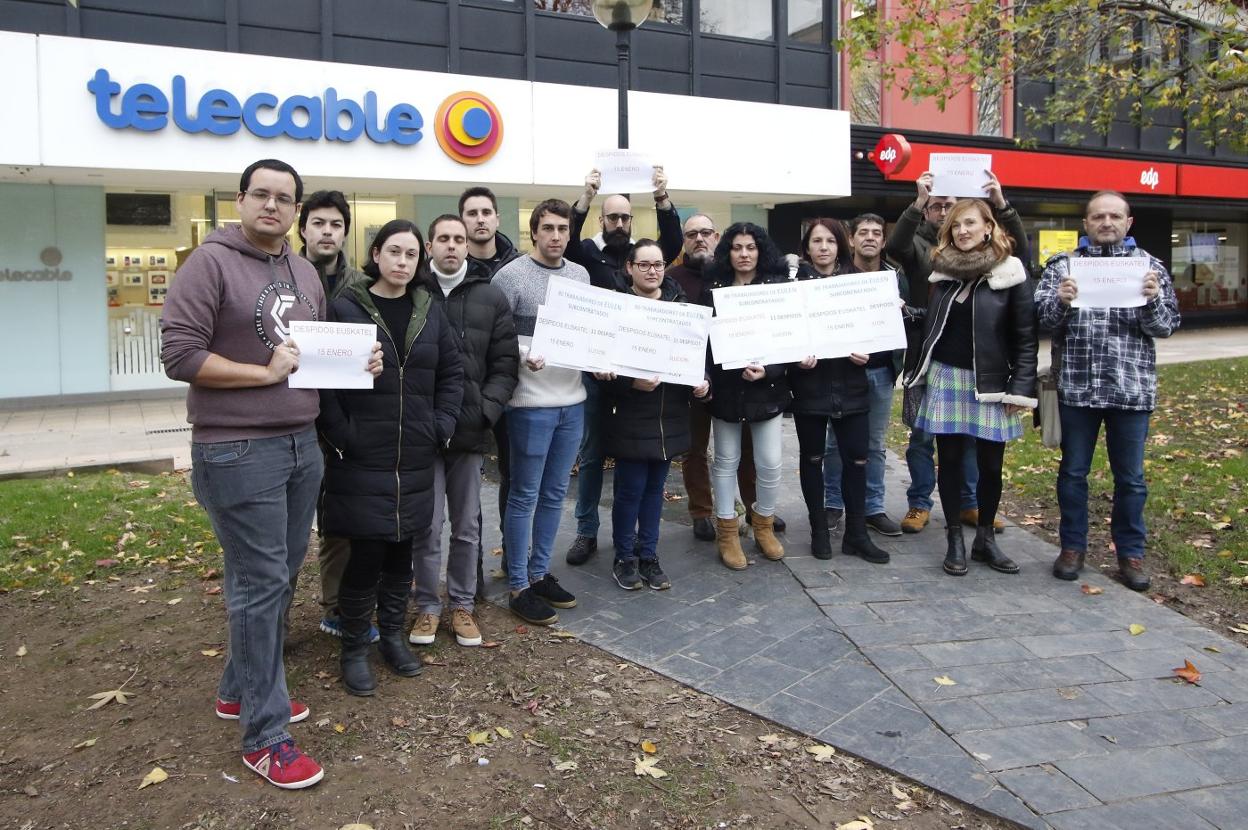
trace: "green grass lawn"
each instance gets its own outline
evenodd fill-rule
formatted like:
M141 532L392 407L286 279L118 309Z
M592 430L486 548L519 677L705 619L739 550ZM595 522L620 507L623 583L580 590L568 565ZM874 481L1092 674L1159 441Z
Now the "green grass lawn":
M77 475L71 473L51 478L0 481L0 592L23 588L37 590L141 572L153 566L166 566L172 573L191 572L201 577L221 568L221 554L204 512L194 500L186 474L143 475L110 471Z
M1245 492L1248 467L1248 357L1159 367L1159 401L1151 422L1145 465L1150 494L1145 516L1149 532L1149 556L1163 558L1169 571L1177 577L1200 573L1208 583L1235 592L1248 592L1248 496ZM1028 429L1022 440L1011 443L1006 452L1004 500L1012 509L1017 523L1055 533L1057 525L1055 481L1061 451L1042 446L1038 430ZM1089 551L1108 551L1110 543L1108 526L1113 484L1106 460L1103 434L1095 455L1089 483L1090 521ZM899 406L889 436L890 447L902 455L908 432L900 422Z

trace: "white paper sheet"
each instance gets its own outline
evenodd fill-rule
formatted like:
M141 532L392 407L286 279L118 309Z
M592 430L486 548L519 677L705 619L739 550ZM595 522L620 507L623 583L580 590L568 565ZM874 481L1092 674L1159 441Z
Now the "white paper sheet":
M600 194L606 195L619 194L650 193L653 189L654 162L648 154L636 150L626 149L597 150L594 157L594 167L601 175Z
M948 153L931 153L929 159L929 170L933 175L932 194L937 196L986 198L986 193L983 186L989 179L984 170L992 170L992 154Z
M289 388L336 389L373 389L375 379L367 370L367 365L377 338L377 325L302 321L290 321L290 337L299 347L299 369L288 377Z
M1142 293L1144 280L1150 268L1151 260L1145 257L1074 257L1069 260L1070 274L1078 286L1078 293L1071 306L1093 308L1138 307L1144 305L1146 300Z

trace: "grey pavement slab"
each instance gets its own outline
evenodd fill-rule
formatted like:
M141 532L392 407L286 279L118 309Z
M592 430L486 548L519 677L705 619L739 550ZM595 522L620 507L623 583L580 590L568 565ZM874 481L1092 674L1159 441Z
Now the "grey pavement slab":
M1206 766L1197 762L1177 747L1160 747L1140 750L1124 750L1108 756L1087 757L1056 761L1055 766L1085 789L1104 802L1117 802L1139 797L1219 785L1227 782Z
M1248 784L1242 783L1202 789L1174 795L1174 799L1212 825L1224 830L1248 828Z
M1000 771L996 776L999 782L1035 811L1042 814L1099 806L1101 802L1053 766L1046 764Z
M1214 825L1205 820L1176 797L1165 796L1138 800L1130 802L1049 814L1044 817L1055 830L1226 830L1230 828L1244 828L1243 824Z
M1106 755L1111 747L1108 743L1093 736L1068 721L982 731L964 732L956 736L956 740L990 771L1004 770L1064 759Z

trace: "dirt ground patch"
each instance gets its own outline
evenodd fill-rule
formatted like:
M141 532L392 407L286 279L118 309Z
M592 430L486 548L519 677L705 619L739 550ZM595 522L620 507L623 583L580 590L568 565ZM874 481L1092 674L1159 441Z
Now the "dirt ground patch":
M0 595L6 630L0 662L0 828L338 828L355 821L375 828L781 828L832 827L864 817L876 828L998 828L1012 826L841 753L817 759L812 741L575 640L522 626L493 606L481 609L482 626L496 648L461 649L444 632L427 651L425 673L410 680L379 672L379 693L369 700L347 696L337 680L337 643L316 631L315 567L308 567L293 614L287 661L291 689L313 709L311 719L291 727L297 742L326 768L326 780L306 792L281 792L262 782L239 762L237 725L215 718L211 705L224 651L224 616L218 582L158 571L33 595L27 590ZM135 696L91 710L92 695L122 687ZM665 778L634 774L638 759L652 759ZM169 779L139 791L140 782L157 765Z

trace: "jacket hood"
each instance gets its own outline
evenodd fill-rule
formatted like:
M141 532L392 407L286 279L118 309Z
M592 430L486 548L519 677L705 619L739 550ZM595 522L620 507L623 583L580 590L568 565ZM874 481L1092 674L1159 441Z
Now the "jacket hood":
M506 259L512 256L516 251L516 247L509 237L500 231L495 234L496 257L502 259Z
M1008 256L990 268L987 272L987 281L990 288L994 290L1002 290L1027 281L1027 269L1017 257ZM937 270L933 270L928 282L935 283L946 281L962 281L961 277L950 275ZM938 266L933 262L934 269Z
M251 258L267 262L271 257L277 260L282 260L291 255L292 251L288 241L284 240L280 253L272 255L254 246L246 237L240 225L230 225L212 232L201 244L219 244L236 251Z
M1126 236L1120 244L1105 246L1094 244L1085 236L1080 236L1078 246L1076 250L1085 256L1117 256L1132 253L1138 247L1134 237Z

